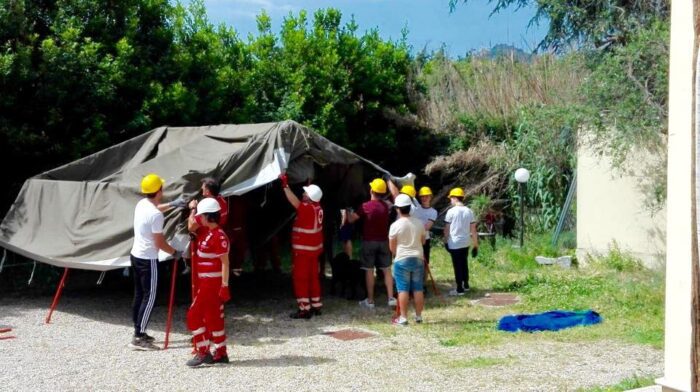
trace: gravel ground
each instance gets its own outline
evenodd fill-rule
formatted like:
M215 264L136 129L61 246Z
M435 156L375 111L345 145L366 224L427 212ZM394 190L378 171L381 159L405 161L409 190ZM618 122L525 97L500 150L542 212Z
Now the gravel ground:
M420 326L413 324L387 336L375 333L373 337L350 341L338 340L322 333L350 327L358 330L366 312L341 299L326 300L326 314L311 320L292 320L287 317L293 303L290 298L239 301L227 307L227 323L230 364L194 369L187 368L183 363L190 357L189 336L184 325L185 303L178 306L169 350L152 352L135 352L127 348L131 335L129 294L94 294L81 292L64 294L50 326L43 322L51 298L0 298L0 326L11 326L16 339L0 340L0 384L2 391L41 390L276 390L319 391L382 390L558 391L613 384L632 376L659 376L662 372L662 352L648 347L608 341L578 343L546 342L511 343L496 347L443 347L436 341L415 332ZM148 331L162 344L167 308L161 304L154 311ZM388 307L374 310L375 315L389 319ZM475 358L487 358L491 363L475 365Z

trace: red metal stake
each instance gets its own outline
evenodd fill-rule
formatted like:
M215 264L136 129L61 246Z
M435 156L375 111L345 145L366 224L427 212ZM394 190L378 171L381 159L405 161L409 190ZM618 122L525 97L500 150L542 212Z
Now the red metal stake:
M175 289L177 266L178 260L174 258L173 263L173 267L171 279L171 290L169 302L168 313L166 325L165 337L164 344L164 349L168 349L169 339L169 335L171 327L172 321L172 316L174 300Z
M50 323L52 314L57 305L61 295L68 274L69 268L66 267L63 274L59 284L51 306L48 314L45 320L45 323L48 324Z

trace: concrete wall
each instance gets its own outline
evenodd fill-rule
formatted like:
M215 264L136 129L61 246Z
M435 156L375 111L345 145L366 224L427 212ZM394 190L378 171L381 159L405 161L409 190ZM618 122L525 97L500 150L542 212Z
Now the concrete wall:
M652 214L644 204L644 195L639 185L640 179L632 175L622 175L619 170L613 170L609 158L596 156L585 144L578 148L577 169L577 257L581 263L585 263L588 255L606 255L615 242L621 250L638 258L648 267L659 268L664 265L666 249L666 209ZM636 155L630 161L639 161L663 163L654 157Z

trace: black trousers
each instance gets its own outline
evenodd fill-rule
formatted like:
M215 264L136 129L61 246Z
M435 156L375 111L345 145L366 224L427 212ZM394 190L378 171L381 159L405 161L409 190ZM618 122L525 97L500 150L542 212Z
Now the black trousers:
M469 276L468 259L469 247L456 249L448 249L451 256L457 288L455 289L459 292L462 292L467 289L469 289Z
M134 299L132 307L132 314L135 332L135 336L141 336L146 333L146 329L155 303L158 283L158 259L151 260L138 258L130 254L134 283Z

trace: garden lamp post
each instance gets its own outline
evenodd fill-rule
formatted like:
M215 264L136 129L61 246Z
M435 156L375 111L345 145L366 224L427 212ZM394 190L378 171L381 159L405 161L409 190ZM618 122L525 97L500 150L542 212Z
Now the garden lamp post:
M529 179L530 173L526 168L520 168L516 170L514 175L515 179L518 183L520 203L520 248L522 249L524 245L524 233L525 229L524 220L524 189L525 185Z

